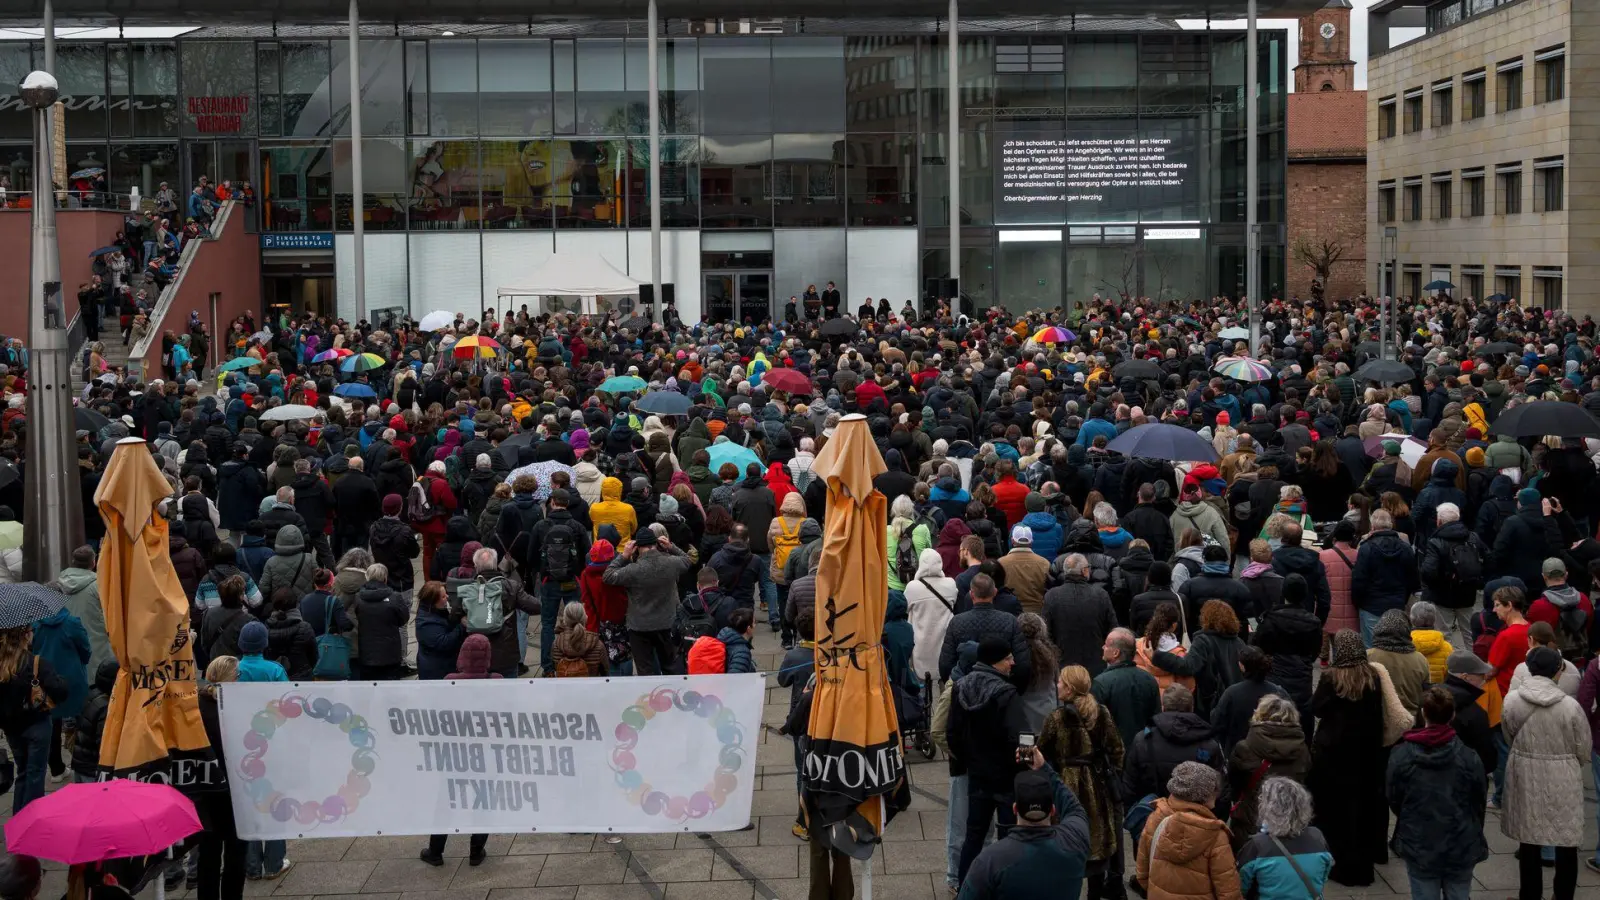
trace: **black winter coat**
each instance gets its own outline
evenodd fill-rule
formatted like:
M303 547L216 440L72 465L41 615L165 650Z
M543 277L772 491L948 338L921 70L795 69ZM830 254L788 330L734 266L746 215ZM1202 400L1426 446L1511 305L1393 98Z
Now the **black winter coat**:
M342 535L348 544L360 544L365 542L366 535L372 524L382 516L381 499L373 479L363 471L350 471L340 477L331 489L333 502L337 512L335 516L335 533Z
M1031 674L1031 654L1026 639L1022 636L1016 617L989 604L974 604L972 608L956 615L947 623L939 658L939 671L941 680L949 679L957 661L957 652L961 644L970 641L978 644L986 637L998 637L1009 642L1013 649L1014 666L1010 677L1013 684L1026 685Z
M1027 727L1022 703L1015 684L990 666L981 663L954 685L947 732L951 756L965 766L971 789L1007 793L1011 791L1019 767L1016 761L1017 736Z
M1262 616L1251 642L1272 657L1271 681L1283 688L1302 710L1302 716L1307 722L1313 687L1313 669L1321 650L1323 626L1314 614L1302 608L1281 606Z
M1477 701L1484 693L1483 689L1474 686L1453 675L1448 675L1442 687L1450 691L1455 701L1455 716L1451 724L1459 739L1478 756L1485 772L1493 772L1498 762L1498 756L1487 714L1483 708L1477 705Z
M1397 815L1390 849L1407 863L1408 870L1433 877L1466 871L1489 857L1484 831L1486 800L1486 772L1478 756L1457 737L1433 746L1408 739L1393 748L1388 764L1386 782L1389 807Z
M298 608L287 612L274 611L266 621L269 643L265 657L282 665L291 681L310 680L318 658L315 634L310 624L303 620Z
M1137 506L1121 517L1121 526L1137 539L1144 539L1150 546L1150 553L1154 559L1167 560L1172 556L1175 550L1175 542L1171 520L1167 515L1163 515L1155 506L1146 504Z
M1452 561L1456 546L1468 542L1476 554L1483 572L1489 572L1489 548L1464 524L1458 521L1449 523L1435 531L1424 547L1419 564L1419 576L1422 588L1422 599L1439 607L1455 609L1471 607L1476 599L1476 590L1482 587L1482 583L1471 585L1458 582L1457 567Z
M389 585L369 581L360 590L354 612L356 617L359 635L359 661L364 666L393 666L404 662L404 643L401 631L410 618L409 607Z
M1245 645L1237 635L1203 630L1194 635L1187 655L1181 656L1158 650L1153 653L1152 662L1160 668L1175 675L1192 677L1196 679L1195 712L1202 716L1208 716L1221 697L1222 693L1241 678L1237 657Z
M411 590L414 580L412 562L420 551L420 542L411 528L397 517L385 516L374 523L369 533L369 546L376 562L384 564L388 570L388 583L391 588L402 592ZM366 638L365 626L360 626L363 645Z
M1556 549L1567 546L1555 517L1544 516L1542 510L1537 507L1520 511L1503 523L1493 545L1490 575L1514 575L1530 587L1542 584L1542 562Z
M233 459L221 464L218 474L217 503L221 526L234 533L242 532L251 520L257 518L261 501L265 495L264 480L259 470L242 460Z
M1314 604L1313 610L1319 621L1325 622L1331 610L1331 591L1324 566L1318 553L1303 546L1284 546L1273 552L1272 564L1275 571L1286 578L1292 574L1300 574L1305 580ZM1272 605L1257 610L1258 615L1271 610Z
M1077 574L1070 574L1062 584L1045 593L1041 614L1047 624L1049 634L1058 651L1061 666L1083 665L1092 677L1106 669L1100 651L1106 637L1118 624L1109 596L1104 589L1087 581Z
M1414 553L1410 545L1394 529L1373 532L1360 546L1351 577L1351 598L1358 610L1378 615L1390 609L1404 609L1409 594L1420 586Z
M309 530L302 532L309 546L315 535L323 534L334 506L334 498L331 490L325 480L311 473L297 474L291 485L295 494L294 506L304 519Z
M72 771L83 776L94 776L99 770L100 749L112 691L118 670L118 665L114 659L103 662L95 675L93 686L77 719L77 739L72 755Z
M1183 601L1183 611L1188 632L1192 634L1200 631L1200 611L1206 602L1216 599L1227 602L1241 622L1259 613L1253 609L1254 598L1249 589L1243 582L1231 576L1203 571L1185 582L1178 592Z
M1127 753L1121 788L1124 801L1129 807L1149 795L1164 797L1168 795L1167 783L1176 767L1182 762L1197 761L1214 768L1225 785L1227 760L1213 736L1209 722L1195 714L1184 712L1163 712L1154 717L1151 724L1137 735Z

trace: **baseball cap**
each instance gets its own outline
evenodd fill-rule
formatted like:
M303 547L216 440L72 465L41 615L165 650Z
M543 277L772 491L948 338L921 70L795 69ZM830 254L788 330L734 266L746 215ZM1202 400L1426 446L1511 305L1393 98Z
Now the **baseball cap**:
M1032 529L1028 526L1019 524L1014 527L1011 532L1011 543L1031 545L1033 538Z
M1546 577L1555 576L1566 576L1567 572L1567 568L1561 559L1552 557L1545 560L1542 565L1542 575Z
M1452 652L1447 659L1446 669L1447 674L1460 675L1489 675L1494 669L1471 651L1463 649Z
M1040 770L1029 770L1016 774L1014 781L1014 799L1018 821L1033 823L1047 822L1054 807L1054 786L1049 776Z

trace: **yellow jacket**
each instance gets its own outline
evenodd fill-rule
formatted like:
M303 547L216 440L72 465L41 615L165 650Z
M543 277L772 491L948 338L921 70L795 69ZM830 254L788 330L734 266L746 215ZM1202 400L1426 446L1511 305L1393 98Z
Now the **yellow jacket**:
M1414 645L1418 652L1428 660L1430 674L1430 683L1436 685L1444 684L1447 674L1446 667L1447 659L1454 649L1441 632L1430 629L1412 630L1411 637Z
M638 527L637 517L633 507L621 500L623 489L622 481L614 477L607 477L602 481L601 502L592 505L589 511L594 533L593 538L599 540L601 527L608 524L617 527L622 543L631 540Z

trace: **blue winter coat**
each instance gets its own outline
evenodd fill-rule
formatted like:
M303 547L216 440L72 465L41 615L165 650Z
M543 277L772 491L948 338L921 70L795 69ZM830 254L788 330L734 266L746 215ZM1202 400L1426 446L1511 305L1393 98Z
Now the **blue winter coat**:
M449 615L434 608L423 608L418 611L415 623L418 648L416 660L418 680L442 680L456 670L457 657L467 635L461 622L451 623Z
M46 661L67 684L69 693L65 701L57 704L51 711L51 718L58 720L77 718L87 698L89 684L87 665L92 656L87 631L79 619L63 608L55 614L34 624L32 652Z
M743 674L755 672L752 650L748 639L730 627L723 627L716 638L723 643L725 648L725 665L724 672L728 674Z
M1028 527L1032 530L1032 551L1047 561L1054 561L1059 554L1064 540L1064 530L1058 519L1048 512L1031 512L1022 518L1019 523Z
M1236 860L1239 869L1241 894L1259 900L1304 900L1308 893L1304 883L1288 859L1266 833L1258 833L1241 848ZM1300 868L1311 881L1320 895L1331 871L1333 858L1321 833L1316 827L1308 827L1298 835L1282 842Z

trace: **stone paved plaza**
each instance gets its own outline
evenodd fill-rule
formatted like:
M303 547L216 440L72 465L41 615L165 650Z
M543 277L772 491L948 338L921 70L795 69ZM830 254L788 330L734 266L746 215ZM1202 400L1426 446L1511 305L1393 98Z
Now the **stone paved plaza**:
M774 732L787 712L788 692L770 679L752 813L755 829L700 838L692 832L627 836L615 846L594 835L541 834L495 835L488 842L489 858L477 869L466 865L466 837L450 841L443 868L432 868L416 858L427 838L412 835L290 841L288 855L296 864L281 880L246 882L245 896L334 900L597 900L788 900L807 897L806 847L789 832L796 811L792 746ZM912 806L889 826L882 850L872 859L874 897L883 900L947 900L944 882L947 770L945 761L928 762L911 752ZM1513 845L1500 834L1495 812L1490 813L1487 838L1494 856L1477 868L1474 899L1514 897L1518 877ZM1329 882L1327 898L1409 896L1403 865L1393 862L1380 868L1381 880L1370 888L1348 888ZM757 663L774 671L781 652L774 635L757 623ZM1600 900L1600 877L1580 865L1578 897ZM1591 789L1584 796L1587 830L1584 856L1595 847L1595 797ZM41 897L52 900L64 891L65 872L51 865ZM170 895L175 900L191 900L183 891Z

